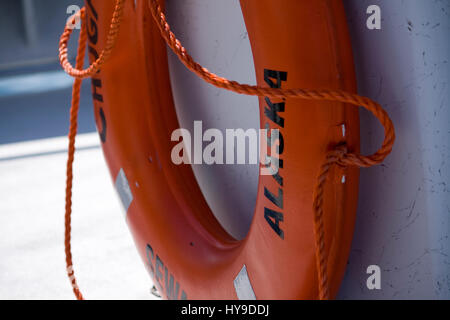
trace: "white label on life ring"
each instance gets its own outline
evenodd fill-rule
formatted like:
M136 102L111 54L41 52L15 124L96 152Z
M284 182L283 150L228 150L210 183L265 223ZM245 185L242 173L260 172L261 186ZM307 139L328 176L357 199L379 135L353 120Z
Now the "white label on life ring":
M133 200L133 196L131 190L129 186L128 180L123 169L121 168L117 176L115 183L115 187L123 206L126 214L130 205Z
M246 267L245 264L234 280L234 284L235 290L239 300L256 300L256 296L255 295L251 284L248 276Z

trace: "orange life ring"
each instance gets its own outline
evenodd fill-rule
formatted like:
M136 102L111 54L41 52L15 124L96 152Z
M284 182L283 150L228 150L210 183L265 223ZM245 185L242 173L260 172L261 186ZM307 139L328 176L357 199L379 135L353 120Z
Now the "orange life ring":
M318 297L318 280L316 268L313 217L313 191L320 168L328 152L343 142L353 152L359 152L359 124L358 109L342 103L323 101L260 99L261 126L281 130L278 145L282 166L275 176L260 176L255 214L248 236L243 241L236 241L228 235L215 219L201 193L190 166L173 164L171 160L171 133L179 127L171 93L168 68L166 46L152 17L146 1L125 1L123 20L115 48L108 61L92 79L92 87L97 125L101 136L103 150L114 182L126 211L126 218L135 240L139 252L160 292L167 299L313 299ZM351 46L343 5L341 0L324 0L306 1L240 0L253 52L258 85L276 88L321 88L356 92ZM352 238L357 203L359 170L354 167L342 168L334 167L329 175L324 196L324 238L330 296L335 297L344 273ZM105 45L114 8L114 1L86 0L89 59L94 62Z

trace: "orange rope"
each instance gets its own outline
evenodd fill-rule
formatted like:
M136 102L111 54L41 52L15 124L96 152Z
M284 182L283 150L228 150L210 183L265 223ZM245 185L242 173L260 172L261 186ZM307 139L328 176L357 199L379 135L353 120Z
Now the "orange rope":
M75 149L75 142L78 124L77 122L79 107L82 80L95 74L108 59L113 49L117 39L121 20L123 14L124 0L116 0L115 8L105 47L97 60L86 69L82 70L83 66L87 41L86 18L86 10L84 7L70 18L60 39L59 48L59 56L61 65L67 74L75 78L72 91L72 97L70 115L70 119L68 156L66 172L65 211L65 246L66 266L67 274L72 286L74 294L78 300L84 300L83 296L78 287L73 267L71 248L71 229L72 195L73 167ZM77 55L75 68L73 68L68 59L68 52L67 45L73 30L73 26L78 18L82 21L82 26L78 43Z
M125 0L116 0L115 7L105 47L96 61L91 64L87 69L81 70L82 66L73 68L68 59L68 42L73 31L73 27L69 24L67 24L63 33L61 36L59 46L59 55L60 63L66 73L75 78L79 78L84 79L92 76L99 71L102 66L107 60L112 52L116 42L120 28L121 19L122 19ZM85 8L83 7L80 12L75 14L73 18L81 14L85 15Z
M68 137L69 138L67 168L66 171L65 220L65 249L67 273L75 295L78 300L83 300L83 296L78 287L73 268L71 249L71 233L72 191L73 167L75 148L75 140L77 132L78 122L78 115L80 99L80 94L82 79L76 78L73 85L71 106L70 115L70 125ZM76 68L79 69L83 67L87 38L87 34L84 23L85 19L85 11L83 7L79 14L83 25L81 29L78 44L76 63Z
M160 29L161 35L168 45L186 67L207 82L217 87L241 94L279 98L296 98L308 100L336 101L350 104L357 107L361 106L373 113L383 126L385 137L381 147L377 152L369 156L352 153L348 153L344 147L339 147L329 153L321 167L314 193L313 205L314 215L314 228L316 252L316 263L319 285L319 299L329 299L329 291L327 275L327 265L324 236L323 214L324 188L329 172L334 165L364 167L369 167L381 163L391 151L395 140L395 133L393 124L386 111L377 103L365 97L343 91L322 89L323 90L269 88L242 84L227 79L210 72L195 61L187 52L180 42L172 32L160 7L157 0L147 0L155 22ZM72 30L67 27L61 37L60 48L60 61L65 71L70 75L76 78L73 91L74 97L79 95L79 86L78 79L91 76L97 72L112 52L120 27L120 23L123 12L123 0L116 0L116 5L106 45L98 60L85 70L80 70L82 66L77 64L75 70L69 63L67 57L67 43ZM70 213L72 177L71 167L74 149L69 146L69 156L66 195L66 255L68 260L69 276L74 286L76 284L72 269L70 250ZM70 133L74 132L73 137L69 134L69 138L74 140L76 132L76 118L71 117L71 129ZM73 287L77 298L82 298L81 293ZM86 42L81 32L80 41ZM74 101L78 103L77 99L73 99L72 104L74 110ZM71 130L75 123L75 131Z

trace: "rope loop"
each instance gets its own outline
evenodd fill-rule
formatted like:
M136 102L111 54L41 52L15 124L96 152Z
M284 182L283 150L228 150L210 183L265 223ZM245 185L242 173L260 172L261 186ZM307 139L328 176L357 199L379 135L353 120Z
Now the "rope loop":
M280 98L282 99L293 98L309 100L336 101L350 104L357 107L361 106L371 112L378 119L385 129L385 138L381 147L377 152L369 156L365 156L358 154L347 154L341 161L347 165L351 165L361 167L369 167L381 163L387 155L391 152L395 136L393 123L384 109L377 103L368 98L340 90L317 89L293 89L271 88L238 83L219 76L209 71L194 60L173 33L157 0L148 0L150 10L163 38L171 49L188 69L207 82L219 88L225 89L236 93L254 96L263 96L271 98Z
M73 31L73 21L80 19L85 22L86 8L84 7L78 12L69 18L63 33L60 38L59 47L59 57L60 63L66 73L73 77L82 79L90 77L97 73L101 68L110 56L116 43L118 36L123 15L125 0L116 0L115 7L111 22L110 28L108 33L105 47L100 54L97 60L90 65L87 69L81 70L72 66L68 59L68 42ZM85 27L85 23L82 27Z

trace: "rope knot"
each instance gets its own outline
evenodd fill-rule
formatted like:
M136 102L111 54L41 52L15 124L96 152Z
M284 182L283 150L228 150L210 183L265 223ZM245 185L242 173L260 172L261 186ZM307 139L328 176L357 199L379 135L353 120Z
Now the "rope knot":
M348 151L347 145L344 143L336 146L333 150L328 153L327 158L327 163L330 165L335 164L342 167L346 167L348 164L346 160L347 159Z

